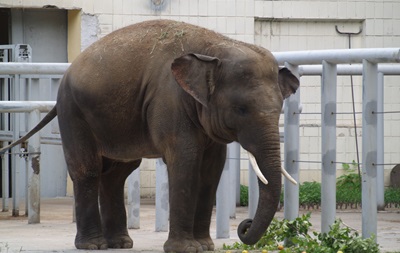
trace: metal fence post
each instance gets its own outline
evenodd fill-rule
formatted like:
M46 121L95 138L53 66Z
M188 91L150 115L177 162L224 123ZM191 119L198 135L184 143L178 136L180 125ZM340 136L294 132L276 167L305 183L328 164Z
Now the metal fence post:
M300 89L298 89L296 93L288 98L285 103L284 137L285 141L284 148L284 165L288 173L299 183L299 163L295 161L299 161L299 118L300 96ZM285 178L284 181L284 218L288 220L293 220L298 217L299 203L299 184L295 185ZM298 72L298 66L294 66L289 64L286 64L293 74L299 77Z
M238 186L238 182L238 178L240 175L239 176L238 170L240 173L240 146L237 142L233 142L233 143L228 144L227 148L228 152L227 161L229 163L229 167L230 183L229 182L230 191L229 189L231 199L230 202L230 218L235 218L236 216L237 191L238 187L240 188L240 181Z
M248 216L251 220L252 219L254 218L257 210L259 197L259 191L258 178L253 169L253 167L250 161L249 160L248 182L249 186L248 187Z
M377 64L363 59L363 97L362 138L362 234L363 238L368 238L373 235L377 235L377 193L376 189L377 167L377 113L377 100L376 96L378 91L377 87L378 79Z
M384 192L385 188L384 183L384 165L383 167L384 161L384 113L383 115L384 109L384 76L382 72L378 72L378 80L377 107L377 111L380 113L376 115L377 117L377 164L376 169L377 167L377 202L378 210L384 210L385 208Z
M40 223L40 134L35 134L30 138L29 143L28 153L29 158L28 181L28 224L33 224ZM40 120L40 111L36 109L30 112L29 117L29 128L31 129L35 127Z
M226 160L220 180L218 186L216 196L216 238L229 238L229 227L230 203L232 199L230 196L231 195L230 190L229 184L230 180L229 173L229 165L228 160Z
M131 229L139 229L140 227L140 168L135 169L128 178L128 228Z
M16 217L19 216L20 189L21 185L20 181L21 173L20 159L15 156L17 155L11 155L11 160L12 182L12 201L13 203L12 216ZM12 121L13 141L19 140L20 128L20 115L14 114L12 116ZM12 89L13 99L16 100L20 100L20 75L15 75L14 81ZM18 146L11 149L11 153L19 153Z
M7 156L8 156L8 154L4 154L2 157L2 212L8 212L9 210L9 196L10 198L9 189L9 160ZM6 144L7 146L7 142L3 142L4 147Z
M322 158L321 207L321 232L326 233L330 231L330 226L334 223L336 215L336 136L337 89L337 68L336 64L333 64L323 61L321 96L321 110L322 114L321 125L321 152Z
M156 162L156 217L155 232L168 232L169 208L169 193L168 174L167 167L165 163L161 159L157 159Z

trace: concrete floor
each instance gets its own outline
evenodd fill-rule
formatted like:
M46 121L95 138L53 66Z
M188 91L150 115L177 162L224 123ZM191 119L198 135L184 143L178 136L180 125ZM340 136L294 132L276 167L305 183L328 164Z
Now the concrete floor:
M76 250L74 246L74 239L76 231L76 225L72 221L72 198L57 198L55 199L43 199L41 202L41 224L27 225L27 217L11 217L11 212L0 212L0 252L87 252L82 250ZM164 243L168 236L168 232L154 232L155 222L155 205L145 200L141 205L141 214L140 229L128 231L134 241L133 249L127 250L108 250L114 252L162 252ZM382 248L382 252L400 252L400 217L399 208L388 211L378 213L378 242ZM230 239L214 239L214 242L217 249L221 249L223 244L232 244L239 240L236 233L237 226L243 219L247 218L247 208L240 206L237 210L236 219L231 219L230 226ZM342 219L347 225L361 232L361 210L349 210L343 211L337 210L337 217ZM313 210L311 217L312 228L316 231L320 231L320 220L321 214L319 210ZM213 218L211 231L213 239L215 238L215 212ZM275 216L279 219L283 218L283 212L279 211ZM20 213L25 213L22 207ZM301 211L302 214L309 211Z

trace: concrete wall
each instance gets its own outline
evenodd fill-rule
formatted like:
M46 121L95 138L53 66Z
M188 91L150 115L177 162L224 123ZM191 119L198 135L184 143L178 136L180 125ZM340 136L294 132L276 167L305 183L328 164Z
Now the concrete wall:
M357 32L361 27L362 33L352 38L352 47L400 47L400 2L396 0L340 1L322 0L318 1L288 0L277 1L255 0L103 0L45 1L41 0L0 0L0 7L41 7L45 5L51 5L72 10L78 10L81 16L80 23L80 34L76 35L77 28L74 22L75 40L79 40L82 50L99 38L121 27L146 20L164 18L179 20L203 26L217 31L236 39L261 45L273 51L304 50L338 48L348 48L348 37L338 34L335 29L335 24L343 32ZM320 115L301 115L301 160L314 161L320 160ZM339 115L337 132L338 160L349 163L356 159L355 146L355 133L351 115ZM399 155L400 145L400 114L385 114L385 163L400 163ZM303 77L301 81L301 97L305 112L320 112L320 78ZM398 95L400 92L399 77L385 77L385 111L399 111ZM154 161L148 160L143 163L141 175L142 194L151 197L154 193L155 176L154 171ZM351 112L350 77L340 77L338 81L338 111ZM301 163L301 181L320 181L320 165L315 163ZM362 87L359 77L353 77L355 88L356 111L361 111ZM242 182L247 184L247 171L242 171ZM357 116L357 125L361 127L361 116ZM357 132L357 138L361 141L361 128ZM392 166L385 166L388 175ZM247 167L247 161L242 161L243 167ZM390 181L386 175L386 182Z

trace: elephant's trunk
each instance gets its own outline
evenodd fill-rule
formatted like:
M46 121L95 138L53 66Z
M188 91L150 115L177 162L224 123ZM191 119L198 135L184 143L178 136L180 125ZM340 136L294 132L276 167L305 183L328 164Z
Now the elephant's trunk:
M259 167L268 181L268 185L266 185L258 179L259 189L259 198L257 210L253 220L249 219L242 221L238 227L238 235L242 242L249 245L254 244L260 239L270 224L277 210L280 198L281 188L281 165L280 154L279 131L278 127L275 125L273 133L268 133L266 139L269 140L265 142L260 146L256 144L256 148L252 148L248 149L256 158Z

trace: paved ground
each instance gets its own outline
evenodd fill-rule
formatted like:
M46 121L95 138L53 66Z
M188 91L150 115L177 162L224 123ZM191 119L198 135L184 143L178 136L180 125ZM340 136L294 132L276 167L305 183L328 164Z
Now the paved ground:
M77 252L81 253L85 251L75 249L73 244L76 230L75 223L72 223L72 198L58 198L56 199L44 199L41 203L41 224L28 225L26 217L13 218L10 213L0 212L0 252ZM154 232L154 225L155 207L150 203L142 203L141 208L141 229L129 231L134 241L134 247L130 250L108 250L111 252L162 252L163 244L167 237L167 232ZM400 252L400 213L395 210L382 212L378 213L378 242L381 246L383 252ZM239 240L236 233L237 224L245 218L247 214L247 209L243 207L237 208L237 218L231 220L231 224L230 239L214 239L217 248L222 248L223 243L231 244ZM338 211L337 216L343 220L346 224L360 231L361 229L361 212L358 210L350 211ZM312 211L311 220L314 230L319 231L320 227L320 211ZM212 230L211 228L213 238L215 238L215 215L213 215ZM276 217L283 218L283 212L277 212Z

